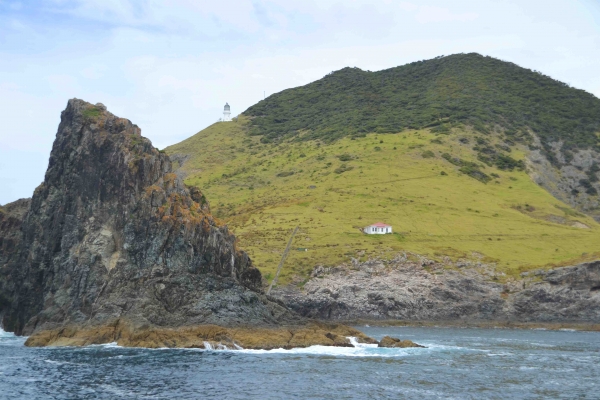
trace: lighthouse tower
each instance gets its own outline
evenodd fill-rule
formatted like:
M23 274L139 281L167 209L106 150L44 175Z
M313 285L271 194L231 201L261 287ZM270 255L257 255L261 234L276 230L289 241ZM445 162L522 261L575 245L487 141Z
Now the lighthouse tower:
M223 116L223 120L224 122L229 121L231 121L231 116L230 107L228 103L226 103L226 105L224 107Z

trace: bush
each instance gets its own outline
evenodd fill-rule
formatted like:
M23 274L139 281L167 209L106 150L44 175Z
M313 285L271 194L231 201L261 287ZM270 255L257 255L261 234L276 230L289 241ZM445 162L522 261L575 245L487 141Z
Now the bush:
M285 177L290 176L295 174L295 172L293 171L288 171L286 172L281 172L276 175L278 177Z
M410 64L376 72L363 71L357 68L346 68L334 72L315 82L275 94L246 110L244 114L250 117L250 134L261 135L261 142L267 143L294 136L303 141L316 139L329 142L345 137L360 137L370 132L389 133L429 126L436 133L449 133L452 126L469 126L486 136L499 127L504 133L505 143L531 143L529 129L540 137L544 149L551 143L561 139L565 151L581 148L600 148L596 132L600 131L600 99L582 90L574 89L549 77L504 61L472 53L454 55Z
M352 170L354 168L353 166L349 166L345 164L341 164L340 167L336 168L334 171L334 173L339 174Z
M597 189L596 188L592 186L592 184L589 179L582 179L578 182L585 188L586 193L590 195L597 195L598 193Z
M455 165L460 167L459 171L484 183L489 182L492 178L480 170L480 166L477 164L472 162L466 161L456 157L452 157L449 153L443 153L442 157L451 163Z

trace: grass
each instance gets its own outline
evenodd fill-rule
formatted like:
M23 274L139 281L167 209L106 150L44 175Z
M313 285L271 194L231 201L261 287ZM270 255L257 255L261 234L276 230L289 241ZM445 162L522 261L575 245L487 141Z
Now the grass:
M83 111L82 114L85 119L94 119L98 117L102 114L102 110L101 109L94 106L91 106Z
M227 222L263 274L272 277L293 227L300 226L292 248L305 248L309 251L292 250L286 262L278 283L302 282L316 265L334 265L349 261L351 257L364 260L370 257L387 258L404 251L425 255L435 259L473 259L496 263L499 272L515 276L530 269L566 265L597 257L597 244L600 238L600 224L557 200L531 180L526 172L518 169L504 170L479 162L476 151L460 142L465 137L474 142L478 134L472 131L450 136L438 136L429 129L404 131L393 134L369 134L364 137L342 139L329 143L317 141L287 141L277 144L261 142L260 136L248 136L248 118L242 116L235 122L217 123L182 142L166 149L168 154L178 153L192 155L182 168L188 175L185 183L199 187L210 201L213 214ZM359 229L378 220L394 225L394 235L364 235ZM485 183L460 171L463 165L474 165L491 180ZM510 154L515 160L522 160L527 149L517 146ZM462 161L457 165L442 157L445 152Z

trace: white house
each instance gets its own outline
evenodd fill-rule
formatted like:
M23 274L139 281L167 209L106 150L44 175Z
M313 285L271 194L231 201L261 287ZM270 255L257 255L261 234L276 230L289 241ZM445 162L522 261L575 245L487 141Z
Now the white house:
M371 225L365 228L364 227L364 232L368 234L391 234L392 232L392 226L381 222L377 222L377 223Z

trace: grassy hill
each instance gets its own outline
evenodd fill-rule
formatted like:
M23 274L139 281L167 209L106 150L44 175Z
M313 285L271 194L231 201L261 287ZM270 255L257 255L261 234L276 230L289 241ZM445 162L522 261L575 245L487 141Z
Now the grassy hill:
M559 140L563 142L562 150L568 161L572 150L579 148L593 148L600 151L600 100L587 92L575 89L542 74L507 62L473 53L453 55L409 64L376 72L363 71L357 68L345 68L307 85L277 93L249 108L244 114L253 118L250 123L252 135L261 135L263 141L276 141L291 137L301 140L319 139L329 141L350 136L360 136L370 133L393 133L405 130L432 127L439 133L448 133L454 128L472 127L484 134L499 133L507 145L512 146L514 142L532 143L531 131L538 135L548 158L554 163L559 163L550 150L551 143Z
M213 212L226 221L267 278L271 278L292 230L297 224L300 228L284 270L281 283L306 280L315 265L336 265L351 258L390 257L403 250L436 258L466 259L497 263L498 280L529 269L570 264L599 256L600 224L557 200L533 182L523 169L523 160L528 148L517 143L505 150L498 150L507 144L504 136L487 134L465 125L452 127L452 136L435 128L386 130L386 134L374 132L356 136L343 134L345 126L330 131L337 140L319 140L320 127L301 140L295 135L278 136L276 140L261 140L269 135L255 135L261 123L242 114L235 122L216 123L188 139L166 149L169 154L187 158L180 169L187 174L186 183L200 187L210 201ZM384 221L394 226L394 235L364 235L358 229L377 221ZM510 158L508 165L481 162L481 148L497 149L498 153ZM324 112L323 127L328 123Z

